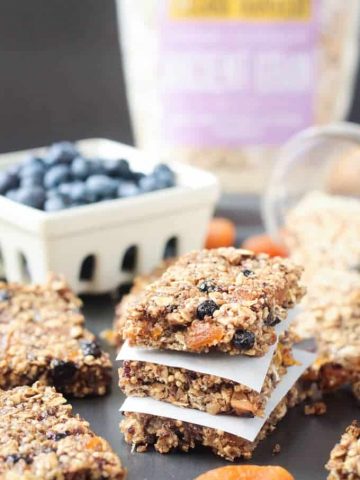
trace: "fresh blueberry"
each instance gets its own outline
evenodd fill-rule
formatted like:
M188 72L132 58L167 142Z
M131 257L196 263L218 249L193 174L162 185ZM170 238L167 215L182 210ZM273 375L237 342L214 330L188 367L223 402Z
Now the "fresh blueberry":
M209 316L212 317L215 311L219 309L219 306L212 300L206 300L200 304L197 308L197 318L201 320L205 318L205 316Z
M53 382L55 387L60 388L64 386L73 379L77 371L77 367L72 361L54 360L52 363L52 367L51 374Z
M159 189L159 186L156 177L153 175L143 176L139 181L139 187L141 191L141 192L145 193L154 191Z
M69 198L71 202L80 202L87 203L89 200L87 190L85 183L80 181L64 183L58 187L58 191Z
M113 177L119 177L120 175L120 160L109 159L103 161L103 166L106 174Z
M119 161L118 159L118 176L123 179L128 180L132 180L133 178L133 173L130 168L128 161L124 159L120 159Z
M17 176L13 174L6 171L2 171L1 173L0 171L0 194L2 195L6 193L10 190L15 189L17 188L19 184L19 180Z
M175 174L170 167L169 167L165 164L160 164L155 167L153 174L158 181L158 185L162 185L162 188L167 188L171 187L175 185Z
M77 156L73 161L71 165L71 171L72 175L75 179L84 180L89 177L92 173L92 164L93 162L80 156Z
M89 193L95 195L98 200L115 198L117 193L118 185L119 185L118 181L112 178L105 175L92 175L87 179L86 183L86 187Z
M255 342L255 336L253 332L242 329L238 329L235 333L232 340L232 344L237 348L241 350L248 350L252 348L254 346Z
M95 358L99 358L102 354L101 348L99 346L96 342L92 341L81 341L80 345L84 356L92 356Z
M20 187L23 188L30 188L35 186L39 186L42 187L43 185L43 177L40 175L33 175L35 176L30 176L22 178L20 181Z
M53 188L58 186L62 183L68 182L71 178L70 173L70 168L66 165L56 165L51 168L48 171L45 175L44 180L44 184L47 189Z
M35 187L21 188L17 190L16 199L17 202L35 208L42 209L44 204L45 198L45 192L43 188L38 186L33 186Z
M44 210L48 212L52 212L59 211L65 209L69 206L69 203L67 199L63 196L58 194L59 195L54 195L51 197L47 198L44 205Z
M125 197L123 198L135 196L139 194L139 189L135 183L127 181L122 181L119 186L118 189L117 193L118 197Z
M26 167L41 167L45 170L46 166L44 162L40 157L32 155L31 155L27 157L23 160L23 162L18 166L22 169L24 169Z
M90 176L91 175L106 175L106 173L103 160L99 159L92 159L94 160L90 160L91 170Z
M59 195L59 191L58 188L54 188L46 190L46 198L48 199Z
M20 190L16 189L12 189L12 190L7 191L5 195L6 197L7 198L13 201L16 201L17 203L18 191Z
M37 176L38 178L39 176L43 177L45 173L45 168L43 164L41 163L29 163L31 164L26 164L20 169L19 173L19 177L21 178Z
M45 162L49 165L65 164L69 164L74 158L78 156L78 151L73 143L65 141L62 142L54 143L48 150L45 158Z

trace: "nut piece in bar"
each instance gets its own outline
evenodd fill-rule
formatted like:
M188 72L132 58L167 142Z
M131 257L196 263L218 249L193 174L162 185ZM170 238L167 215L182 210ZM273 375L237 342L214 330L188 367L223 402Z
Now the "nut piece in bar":
M119 384L126 396L149 396L155 399L168 402L178 406L196 409L212 414L229 414L246 417L263 416L266 404L276 386L287 371L287 367L293 365L295 361L292 356L292 341L285 335L281 336L266 376L262 389L260 393L250 388L236 382L216 376L192 371L182 368L171 367L147 362L125 360L119 372L120 380Z
M342 436L339 443L335 445L335 446L331 452L329 461L326 465L326 469L330 472L327 478L329 480L360 480L360 423L355 421L346 430Z
M124 334L130 345L202 353L212 349L235 355L263 356L276 340L275 325L286 318L288 309L292 308L303 297L304 289L299 283L303 268L295 266L288 260L277 257L271 258L265 254L258 255L246 250L231 248L219 248L221 249L196 251L182 256L164 272L160 279L147 286L141 294L139 299L127 307Z
M40 385L37 381L32 387L28 386L19 387L6 391L0 389L0 478L15 480L25 479L32 480L71 479L105 479L121 480L125 479L125 471L119 459L105 440L92 432L87 422L77 415L72 414L72 408L61 394L57 393L54 388Z
M294 406L298 400L298 389L294 386L287 395L274 410L253 442L241 438L231 434L210 428L172 419L145 414L128 412L124 413L124 418L119 425L127 443L131 444L136 451L144 452L152 445L158 453L167 453L175 449L187 452L191 449L201 445L211 448L214 453L231 461L239 458L250 459L259 442L275 429L276 424L285 416L288 408Z
M96 341L95 336L84 328L84 318L80 311L81 302L71 291L65 282L59 278L52 278L46 285L24 285L13 283L0 283L0 388L5 390L22 385L31 385L36 381L53 386L59 391L69 396L82 397L90 395L103 395L108 391L111 381L111 364L108 354L102 351Z

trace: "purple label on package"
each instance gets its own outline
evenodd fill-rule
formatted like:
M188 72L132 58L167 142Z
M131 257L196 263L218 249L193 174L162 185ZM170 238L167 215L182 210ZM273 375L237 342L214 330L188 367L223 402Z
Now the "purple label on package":
M248 17L245 8L225 12L183 11L175 6L171 0L167 0L167 7L161 23L160 48L160 93L162 97L162 125L164 140L171 144L198 147L239 147L243 145L275 145L283 142L296 132L311 125L314 120L315 59L318 31L317 0L308 0L308 11L289 12L284 10L284 18L269 11L255 17L252 10ZM228 6L235 3L227 0Z

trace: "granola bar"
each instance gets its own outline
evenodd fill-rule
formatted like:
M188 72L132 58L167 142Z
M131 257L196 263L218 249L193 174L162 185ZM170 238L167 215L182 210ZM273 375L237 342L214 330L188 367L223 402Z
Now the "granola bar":
M195 352L208 352L211 348L231 354L242 354L261 357L276 340L274 326L287 316L287 310L295 305L304 294L304 289L299 283L302 269L294 265L286 259L272 258L265 254L257 255L250 251L232 248L223 248L215 250L206 250L193 252L185 255L167 269L160 279L146 287L139 300L127 308L124 335L131 345Z
M31 385L37 380L43 384L52 385L59 391L67 395L78 397L90 395L103 395L108 391L111 381L111 364L108 354L103 352L96 342L95 336L84 328L84 318L80 311L81 302L71 291L62 279L54 278L44 285L25 285L0 283L0 388L7 389L22 385Z
M54 388L45 386L36 383L32 386L26 386L18 387L8 391L0 390L0 478L7 480L52 480L56 479L89 480L111 479L116 480L125 480L125 471L119 459L105 440L92 432L87 422L77 415L72 414L72 408L61 394L57 393Z
M354 421L346 430L342 436L340 442L333 449L330 455L330 459L326 465L327 470L330 472L327 478L329 480L360 480L360 423Z
M187 452L191 449L201 445L211 448L214 453L231 461L240 458L250 459L259 442L275 429L276 424L285 416L288 408L295 405L298 401L298 388L294 387L274 410L253 442L241 438L231 434L210 428L172 419L145 414L128 412L124 413L124 418L119 425L127 443L131 444L136 451L143 452L147 450L149 446L153 446L158 453L167 453L174 449L178 449Z
M126 396L149 396L158 400L165 401L183 407L193 408L212 414L218 414L222 413L250 417L264 415L264 409L271 394L276 386L287 371L287 367L295 363L291 352L292 342L288 337L282 336L273 357L260 393L250 388L236 382L216 376L193 371L146 362L128 360L123 362L123 366L119 371L120 380L119 384Z

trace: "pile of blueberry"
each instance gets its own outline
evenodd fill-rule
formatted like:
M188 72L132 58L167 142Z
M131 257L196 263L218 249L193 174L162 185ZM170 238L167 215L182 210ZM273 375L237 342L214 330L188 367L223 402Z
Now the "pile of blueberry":
M158 164L150 174L133 171L126 160L92 159L84 158L73 144L69 142L60 142L52 145L43 157L31 156L24 160L21 164L13 165L5 171L0 172L0 194L14 201L48 212L52 212L111 199L130 197L145 193L175 186L175 174L166 164Z

